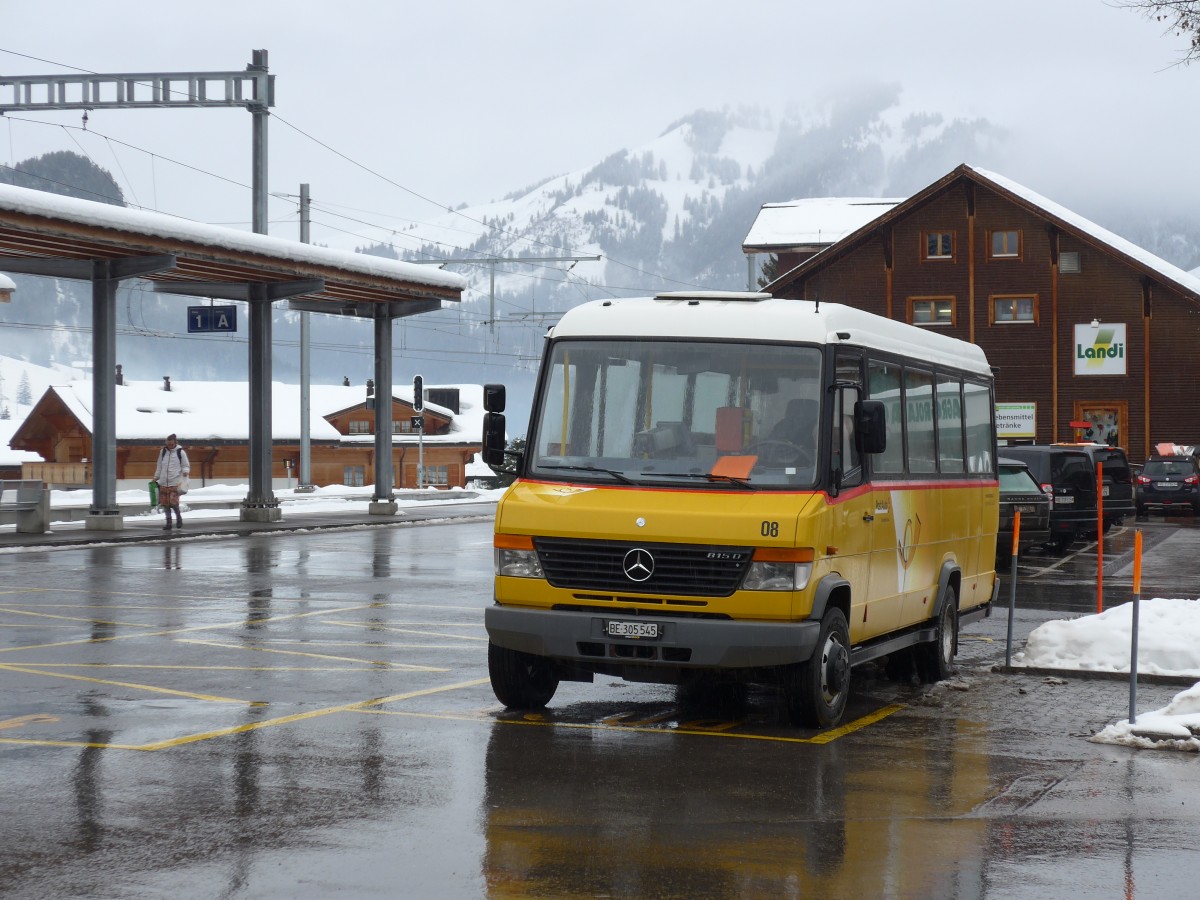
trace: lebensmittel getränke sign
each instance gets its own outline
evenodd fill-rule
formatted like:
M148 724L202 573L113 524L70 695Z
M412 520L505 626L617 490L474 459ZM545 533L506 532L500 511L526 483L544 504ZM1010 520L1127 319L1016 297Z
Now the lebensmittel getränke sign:
M1074 375L1127 375L1126 358L1127 354L1126 327L1125 323L1101 323L1097 325L1089 324L1075 324L1074 329Z

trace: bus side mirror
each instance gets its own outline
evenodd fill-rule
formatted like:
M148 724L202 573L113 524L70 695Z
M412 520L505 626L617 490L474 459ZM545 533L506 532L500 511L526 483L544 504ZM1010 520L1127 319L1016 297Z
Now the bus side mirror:
M500 413L504 412L506 401L506 393L505 386L501 384L485 384L483 389L484 393L484 408L487 413Z
M883 402L876 400L864 400L855 402L854 413L855 429L858 448L861 453L877 454L886 450L886 414Z
M503 466L505 461L505 449L506 445L505 430L505 418L503 414L496 412L489 412L484 415L483 424L482 447L481 455L484 463L494 468Z

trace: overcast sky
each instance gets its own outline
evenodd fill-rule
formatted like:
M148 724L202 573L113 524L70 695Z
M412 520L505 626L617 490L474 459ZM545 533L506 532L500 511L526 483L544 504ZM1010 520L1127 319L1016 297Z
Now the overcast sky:
M616 149L638 147L693 110L750 103L779 112L858 84L899 83L905 107L953 116L984 117L1026 139L1002 173L1066 204L1094 189L1200 211L1200 191L1187 166L1177 185L1171 168L1193 158L1200 129L1200 66L1176 66L1186 42L1110 0L1015 0L993 5L963 0L808 2L797 0L644 0L589 3L462 0L385 3L374 0L210 0L202 4L60 0L50 5L9 2L0 34L0 75L40 75L85 70L102 73L243 70L256 47L268 50L278 100L270 126L270 189L291 195L309 181L315 201L343 206L350 216L428 218L442 205L483 202L550 176L588 167ZM244 110L93 111L83 135L80 112L10 113L0 120L0 162L8 164L51 150L84 150L117 178L130 202L197 219L249 226L251 118ZM296 236L294 204L271 203L272 234ZM337 234L319 226L312 239L338 245ZM210 177L176 165L172 159L220 177ZM368 233L353 222L342 221L348 232Z

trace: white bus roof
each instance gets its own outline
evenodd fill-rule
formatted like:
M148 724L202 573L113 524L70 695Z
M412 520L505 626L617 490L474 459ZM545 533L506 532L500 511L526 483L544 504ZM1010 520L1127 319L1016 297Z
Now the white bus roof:
M592 301L569 310L551 330L550 337L691 338L702 340L740 340L826 344L847 343L990 376L991 369L981 348L932 330L909 325L836 303L776 298L760 293L710 292L673 292L651 297Z

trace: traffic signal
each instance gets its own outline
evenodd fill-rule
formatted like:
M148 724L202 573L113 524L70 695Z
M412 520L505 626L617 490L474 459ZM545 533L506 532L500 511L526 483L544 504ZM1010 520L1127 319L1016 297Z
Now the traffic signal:
M413 381L413 410L420 413L424 408L423 387L423 379L421 375L415 375Z

